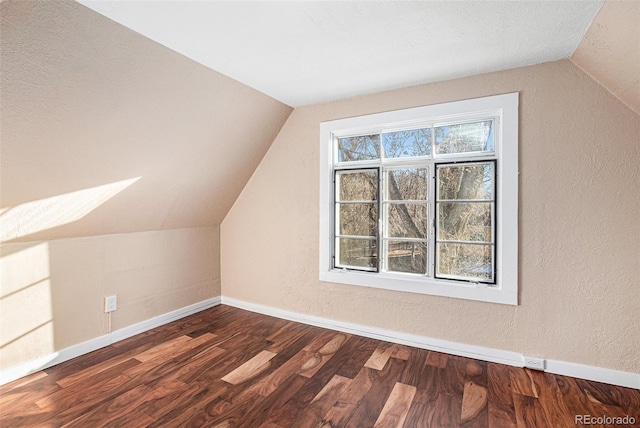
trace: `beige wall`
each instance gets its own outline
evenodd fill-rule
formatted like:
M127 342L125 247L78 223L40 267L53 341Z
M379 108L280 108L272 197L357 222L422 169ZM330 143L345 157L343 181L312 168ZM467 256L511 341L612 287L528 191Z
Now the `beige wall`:
M205 227L63 239L3 245L0 250L0 369L46 355L108 333L108 317L103 310L103 297L114 294L118 295L118 309L112 313L111 327L113 331L169 312L220 295L219 242L219 227Z
M290 107L195 62L130 30L75 2L50 1L5 1L0 3L2 72L0 81L1 181L0 210L19 208L20 216L8 212L0 218L12 242L219 225L291 111Z
M6 368L106 334L108 320L102 308L104 296L117 293L119 306L112 319L113 331L220 294L219 265L219 225L292 109L286 105L188 59L72 1L1 1L0 51L2 70L0 78L0 239L2 243L0 297L0 368Z
M524 353L548 358L639 373L640 314L640 191L640 117L569 62L565 60L541 65L404 89L349 100L295 109L221 226L222 285L225 296L291 311L458 342ZM318 282L318 232L319 122L339 118L517 91L520 95L520 303L518 307Z
M2 72L0 90L0 229L2 233L0 292L0 369L106 334L108 326L101 302L105 295L118 294L120 304L111 321L115 330L220 294L220 262L225 295L294 311L467 343L624 370L640 371L640 362L634 345L640 342L638 295L640 273L639 174L639 117L567 61L439 83L295 110L287 121L292 108L193 62L73 2L4 1L0 3ZM511 307L318 282L318 123L324 120L515 91L521 92L520 307ZM221 257L218 227L223 219Z
M640 0L608 0L597 15L582 41L572 56L570 60L590 75L622 101L632 108L636 113L640 114Z

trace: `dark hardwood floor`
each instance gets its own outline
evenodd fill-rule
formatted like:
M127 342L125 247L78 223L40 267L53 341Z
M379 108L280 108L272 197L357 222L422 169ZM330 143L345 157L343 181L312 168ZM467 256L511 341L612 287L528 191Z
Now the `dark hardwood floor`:
M0 388L0 427L204 427L460 427L553 427L576 426L574 415L609 416L632 415L640 425L640 391L459 357L337 332L248 312L227 306L218 306L31 375Z

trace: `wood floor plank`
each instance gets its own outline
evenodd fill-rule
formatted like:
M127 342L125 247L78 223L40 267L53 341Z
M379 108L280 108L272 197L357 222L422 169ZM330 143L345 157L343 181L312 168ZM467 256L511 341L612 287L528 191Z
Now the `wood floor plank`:
M400 379L400 382L412 386L418 387L425 381L424 370L429 350L419 349L412 349Z
M486 388L488 383L487 364L486 362L473 359L467 359L465 371L465 379L472 382L476 385L478 385Z
M276 354L276 353L268 351L262 351L254 357L223 377L222 380L234 385L244 382L250 379L268 368L269 362Z
M216 355L211 359L208 351L200 351L197 356L192 357L192 362L189 366L182 369L183 373L178 378L187 384L197 383L204 387L215 381L250 359L258 352L264 349L266 343L252 341L250 337L245 337L246 340L240 342L238 348L225 349L219 348L220 345L213 344L211 349L220 349L215 351ZM225 347L228 342L224 343Z
M466 359L465 376L465 383L463 393L461 416L461 427L487 427L489 422L488 415L488 382L487 363L485 362L473 359Z
M210 369L227 351L212 344L211 346L190 357L189 359L176 364L176 368L172 373L167 376L166 380L178 380L187 383L199 377L204 372Z
M299 371L299 375L310 378L316 374L335 354L349 337L349 335L340 333L335 335L305 362Z
M610 385L600 383L581 379L575 380L579 387L590 399L590 401L616 407L628 409L630 414L638 414L640 417L640 390L629 388L611 388Z
M33 407L39 409L34 402L48 396L62 389L54 380L45 375L37 379L37 381L13 385L7 385L3 387L7 391L0 394L0 418L14 417L21 413L21 410Z
M175 427L190 426L204 426L210 415L206 412L205 407L219 396L219 388L213 387L200 389L196 394L189 396L185 396L180 406L171 406L168 411L161 415L152 423L148 425L149 428L156 427L177 426Z
M395 384L399 379L406 362L395 358L390 358L382 371L377 371L376 376L371 387L349 420L349 425L360 426L373 426L381 411Z
M358 374L349 384L331 407L323 417L319 426L324 427L337 427L344 426L351 417L369 391L373 384L375 378L374 369L363 367Z
M374 425L374 428L402 428L416 392L416 387L397 382L391 392L391 393L379 415Z
M567 407L563 397L557 385L553 374L545 373L532 370L531 374L537 391L539 396L539 401L543 404L542 407L548 421L555 427L572 427L576 425L573 417Z
M260 388L265 388L264 395L266 396L271 391L276 388L304 364L304 358L309 357L309 353L302 352L309 343L316 335L315 329L304 329L304 333L294 341L290 342L288 346L280 351L274 358L270 360L270 366L265 370L260 372L252 381L252 385L245 390L229 389L229 396L225 397L228 401L239 402L243 401L246 395L250 397L258 393ZM237 345L245 351L236 358L237 350L230 353L229 356L238 361L243 362L252 357L252 353L265 349L265 344L268 348L272 343L266 340L263 341L253 335L247 337L249 342L242 341ZM205 378L204 376L201 381L207 382L211 378L225 373L218 369L210 370ZM279 377L280 383L269 385L265 378L270 378ZM221 367L225 367L229 358L225 357L221 362ZM285 373L290 368L291 372Z
M412 351L408 346L397 344L393 344L394 348L392 352L391 357L407 361L410 358Z
M417 386L417 391L407 416L405 423L405 427L412 428L451 426L458 426L460 421L461 407L462 397L455 397L444 387L444 383L447 377L443 368L439 368L435 365L429 365L425 356L421 373ZM453 408L452 414L447 414L447 409Z
M435 397L432 397L429 393L422 389L417 389L406 417L404 425L404 428L418 428L434 426L430 417L432 413L431 410L433 407L430 403L435 401Z
M439 368L446 368L448 357L449 355L434 351L430 351L428 355L426 364Z
M68 421L72 421L101 403L111 400L136 386L138 382L130 383L131 379L123 373L106 379L80 391L74 392L70 391L59 397L52 397L48 400L39 400L44 404L39 406L45 408L45 411L50 413L51 417L46 420L46 423L55 426L60 426Z
M402 426L408 428L441 427L550 427L575 426L574 415L612 416L640 415L640 391L435 352L329 330L262 315L222 305L151 330L0 387L0 427L87 427L196 426L285 428L302 426L345 427Z
M439 394L446 391L441 387L445 381L446 377L446 369L444 369L429 365L425 362L421 371L421 373L416 386L419 390L425 390L430 395L434 396Z
M88 369L87 374L98 371L95 366L105 363L106 368L114 366L138 353L150 348L162 341L152 341L146 342L145 339L136 336L127 339L128 345L116 348L115 344L97 350L84 355L80 357L69 360L43 370L48 375L50 379L61 380L69 376L78 376L82 370Z
M313 354L307 351L303 350L300 351L271 373L254 384L253 386L249 387L249 391L254 392L262 396L267 396L280 386L286 379L301 370L304 365L310 360Z
M0 427L4 428L11 426L20 427L35 426L47 419L50 412L45 412L30 399L18 399L14 406L0 405Z
M331 377L338 375L352 379L356 377L364 365L378 345L379 341L367 338L355 336L351 336L338 350L333 356L313 377L318 378L324 383L328 382Z
M353 380L335 375L324 387L301 413L295 421L294 426L302 428L312 428L317 426L322 423L322 418L352 381Z
M495 363L487 363L487 377L488 399L489 401L503 404L507 406L513 407L513 400L510 375L505 366Z
M261 376L256 378L252 385L237 394L237 401L244 401L246 396L251 396L255 394L261 395L266 397L275 390L290 377L301 370L302 368L309 369L308 362L312 357L312 353L304 349L314 340L313 331L308 331L302 336L287 348L283 350L273 358L272 363L273 370L264 372Z
M594 397L591 393L584 390L578 386L579 380L561 376L555 376L556 382L562 395L564 401L571 412L575 415L604 415L612 417L624 417L628 415L640 415L629 408L626 412L620 407L615 405L602 403ZM636 418L639 423L640 418Z
M250 410L239 418L240 425L246 424L248 426L259 426L269 420L271 412L285 405L291 400L306 383L309 380L299 375L293 375L280 385L270 396L257 400ZM286 419L277 419L278 422L284 422L285 426L291 426L289 421L295 418L296 414L287 415ZM270 422L275 423L272 419Z
M624 388L616 388L617 390L621 390L621 395L623 395L622 406L623 408L628 410L629 414L638 415L638 419L637 417L636 420L640 420L640 389Z
M487 405L488 401L486 388L471 381L467 381L464 388L461 413L461 424L469 424L470 426L483 427L488 426L488 420Z
M523 368L511 367L505 368L509 371L512 389L512 392L522 395L538 398L538 392L536 387L531 376L531 370Z
M60 379L56 382L62 387L67 387L80 380L86 379L120 364L133 358L133 356L137 354L137 350L132 352L126 353L95 364Z
M54 412L41 412L30 412L19 415L13 415L9 417L4 417L0 420L2 423L0 426L3 428L13 428L36 427L55 427L55 425L46 422L54 415Z
M487 405L487 419L489 427L503 428L513 427L517 425L514 406L510 407L500 403L489 401Z
M337 333L326 343L320 348L317 352L322 355L331 355L335 354L342 345L342 344L351 336L343 333Z
M16 390L24 387L35 381L48 377L47 373L43 371L39 371L26 376L8 383L2 386L2 388L8 390L6 391L12 390ZM2 397L0 397L0 403L2 403Z
M488 420L489 426L502 427L510 427L516 425L515 412L513 403L513 399L510 376L505 366L494 363L487 363L487 383L488 405Z
M260 338L264 338L269 342L269 338L283 327L287 326L291 326L294 322L270 316L264 316L256 313L255 322L252 326L250 330L250 334Z
M193 339L188 336L184 335L160 344L153 347L134 356L134 358L141 362L145 362L166 354L167 351L174 350L182 346L187 342L191 342Z
M594 407L584 392L579 387L574 379L561 376L556 378L556 383L569 412L575 415L586 414L597 414Z
M311 326L302 325L290 322L281 327L277 331L266 337L266 340L272 343L266 349L266 350L277 354L293 343L310 330Z
M553 427L547 419L547 418L541 404L537 398L526 395L522 395L518 393L514 393L513 396L517 428L534 428L540 426Z
M156 355L151 359L149 359L123 372L132 378L142 377L151 378L146 381L153 381L153 379L164 379L170 374L180 369L183 362L180 357L191 350L197 349L202 345L207 345L214 339L208 338L206 334L184 343L181 347L170 346L165 348L162 353ZM211 350L213 346L209 344ZM214 349L213 353L218 353Z
M266 421L279 425L290 425L289 421L295 421L311 402L319 392L323 389L326 384L317 377L307 378L300 376L294 377L299 380L303 380L303 384L287 402L276 408L272 408Z
M312 353L317 352L327 343L334 337L336 333L331 331L322 331L317 334L313 336L307 345L303 347L304 350Z
M442 393L437 396L434 406L435 413L433 417L434 422L434 426L451 427L459 427L461 422L460 418L462 405L462 397L448 393Z
M269 421L260 425L258 428L283 428L283 427L274 423L270 421Z
M197 384L187 384L175 381L168 384L162 384L157 392L158 398L148 401L139 406L139 411L147 415L155 420L166 418L166 415L172 412L177 413L182 409L188 407L188 403L192 402L198 394L206 394L216 387L204 388ZM181 387L175 387L180 384L185 385ZM216 392L218 394L222 391L218 389Z
M284 405L293 398L297 392L304 386L308 379L295 375L288 378L275 389L273 393L266 397L256 395L251 399L236 403L228 411L217 416L216 418L206 421L206 424L190 425L195 426L226 424L230 426L239 426L256 427L269 420L269 414L274 408L278 408Z
M452 355L447 357L447 364L446 369L442 372L445 376L439 386L440 391L459 397L462 400L464 389L467 378L467 366L469 362L469 359ZM485 381L483 385L487 385Z
M94 397L94 392L99 390L108 389L109 385L121 383L128 381L131 378L122 372L141 364L140 362L134 359L129 359L121 363L106 370L100 372L88 378L84 378L67 387L57 391L37 401L36 404L45 411L55 410L60 411L70 407L75 406L84 400L97 399L101 397Z
M383 345L378 347L373 353L369 359L365 364L365 367L371 368L377 370L382 370L385 366L395 349L393 345L394 344L386 343Z
M142 425L154 422L154 419L142 412L137 410L142 403L153 399L152 390L151 388L143 384L125 392L117 397L112 401L106 401L88 411L70 422L63 425L63 427L91 427L112 425L119 426L126 426L135 422Z

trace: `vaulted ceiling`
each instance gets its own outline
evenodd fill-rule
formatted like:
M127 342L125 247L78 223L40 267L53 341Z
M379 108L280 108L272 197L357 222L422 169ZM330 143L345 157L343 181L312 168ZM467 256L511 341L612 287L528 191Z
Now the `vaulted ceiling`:
M0 5L2 63L0 117L1 136L0 203L1 241L33 240L216 225L221 222L291 112L291 108L251 88L195 62L114 22L75 2L3 1Z
M628 2L623 12L610 0L598 16L603 1L411 2L84 2L0 1L0 51L2 67L0 78L0 243L189 227L216 226L223 220L295 106L335 99L569 57L626 103L639 111L640 33L636 24L640 1ZM597 20L574 55L595 15Z
M348 97L567 58L573 54L605 0L551 1L437 1L387 2L377 1L355 2L338 1L304 2L137 1L79 0L82 4L200 63L294 107Z

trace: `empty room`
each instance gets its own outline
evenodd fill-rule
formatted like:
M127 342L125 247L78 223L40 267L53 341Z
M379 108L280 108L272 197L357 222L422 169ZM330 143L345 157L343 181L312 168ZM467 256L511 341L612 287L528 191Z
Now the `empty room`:
M510 1L219 1L3 0L0 4L0 427L521 427L640 426L640 0Z

